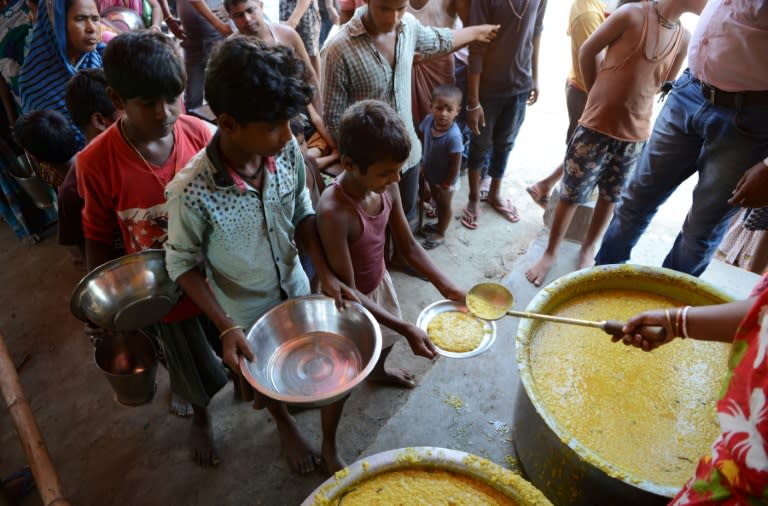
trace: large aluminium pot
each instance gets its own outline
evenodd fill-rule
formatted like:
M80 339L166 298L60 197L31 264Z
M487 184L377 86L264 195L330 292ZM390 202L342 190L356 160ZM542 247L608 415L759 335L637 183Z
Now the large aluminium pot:
M551 502L536 488L520 476L486 459L457 450L434 447L410 447L385 451L359 460L333 475L321 485L303 502L301 506L336 506L344 504L345 495L367 480L392 471L417 470L435 470L446 471L472 478L498 491L520 506L551 506ZM447 498L443 497L430 502L434 504L449 504ZM402 504L416 503L405 500Z
M598 456L576 439L569 436L548 411L536 392L531 368L530 345L541 322L525 319L520 322L516 343L517 363L521 380L514 413L514 421L518 436L515 440L515 447L521 465L528 479L556 505L646 505L666 504L679 490L630 476ZM716 304L729 301L729 297L710 285L694 277L667 269L643 266L621 265L609 265L574 272L558 279L540 291L528 305L526 311L550 314L566 301L591 292L610 289L629 289L651 292L691 305Z

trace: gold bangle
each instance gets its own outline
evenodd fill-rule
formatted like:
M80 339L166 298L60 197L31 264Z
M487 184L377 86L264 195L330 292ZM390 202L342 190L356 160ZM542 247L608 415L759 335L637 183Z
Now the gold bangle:
M688 338L687 319L688 311L690 310L691 306L685 306L682 311L682 337L684 338Z
M228 328L220 333L219 338L221 341L225 335L233 330L243 330L243 327L238 325L234 325L234 326Z

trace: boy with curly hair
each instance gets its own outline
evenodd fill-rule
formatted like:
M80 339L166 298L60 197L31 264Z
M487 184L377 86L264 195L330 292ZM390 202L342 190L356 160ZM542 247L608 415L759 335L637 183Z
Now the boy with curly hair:
M301 265L297 246L310 256L324 291L335 298L338 306L342 306L342 295L354 300L351 290L340 284L328 267L318 240L314 214L306 184L301 150L290 132L289 121L311 100L312 88L306 81L304 64L286 47L265 45L252 39L238 37L226 41L213 55L206 70L205 96L217 120L219 130L204 150L197 154L168 187L169 237L166 247L166 262L170 275L209 317L220 333L224 361L235 371L239 370L239 354L249 360L254 358L244 333L262 315L285 299L310 294L309 281ZM292 469L302 473L313 471L320 461L300 432L285 403L256 394L256 408L266 406L276 422L283 450ZM345 467L336 448L336 433L345 399L321 408L323 441L322 456L328 471L334 472ZM204 259L205 275L197 267L200 256Z

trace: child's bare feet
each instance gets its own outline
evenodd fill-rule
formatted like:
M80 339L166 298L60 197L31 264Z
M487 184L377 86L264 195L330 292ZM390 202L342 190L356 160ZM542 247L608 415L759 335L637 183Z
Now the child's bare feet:
M169 408L170 412L175 415L181 417L187 417L192 416L193 412L192 404L175 394L176 393L171 392L171 396Z
M370 374L367 379L368 381L397 387L410 389L415 387L416 385L415 377L409 372L401 368L383 368L383 370L379 372L375 371Z
M331 475L340 470L346 467L347 464L343 461L338 453L336 446L333 444L329 444L323 441L322 450L322 457L327 472Z
M308 444L301 434L297 426L293 417L288 414L286 409L284 417L276 417L278 431L280 435L281 447L292 470L304 474L311 472L315 470L320 461L319 457L313 452Z
M594 257L595 257L594 246L586 247L586 248L582 247L579 252L579 256L578 269L582 269L595 266L595 262Z
M530 268L525 273L527 280L536 286L541 286L554 261L554 256L545 252L539 260Z
M206 408L195 408L195 412L193 417L189 435L189 442L193 461L197 464L204 467L217 466L220 461L218 451L214 439L212 426L209 414Z

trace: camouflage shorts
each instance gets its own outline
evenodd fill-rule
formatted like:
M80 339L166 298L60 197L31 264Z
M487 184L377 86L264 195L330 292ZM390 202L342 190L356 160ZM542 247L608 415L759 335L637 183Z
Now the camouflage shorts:
M579 125L574 132L567 147L564 165L564 174L561 185L560 199L568 203L579 204L586 202L595 186L599 187L600 197L610 202L616 202L629 173L634 167L637 159L646 141L635 142L618 140L606 135Z

